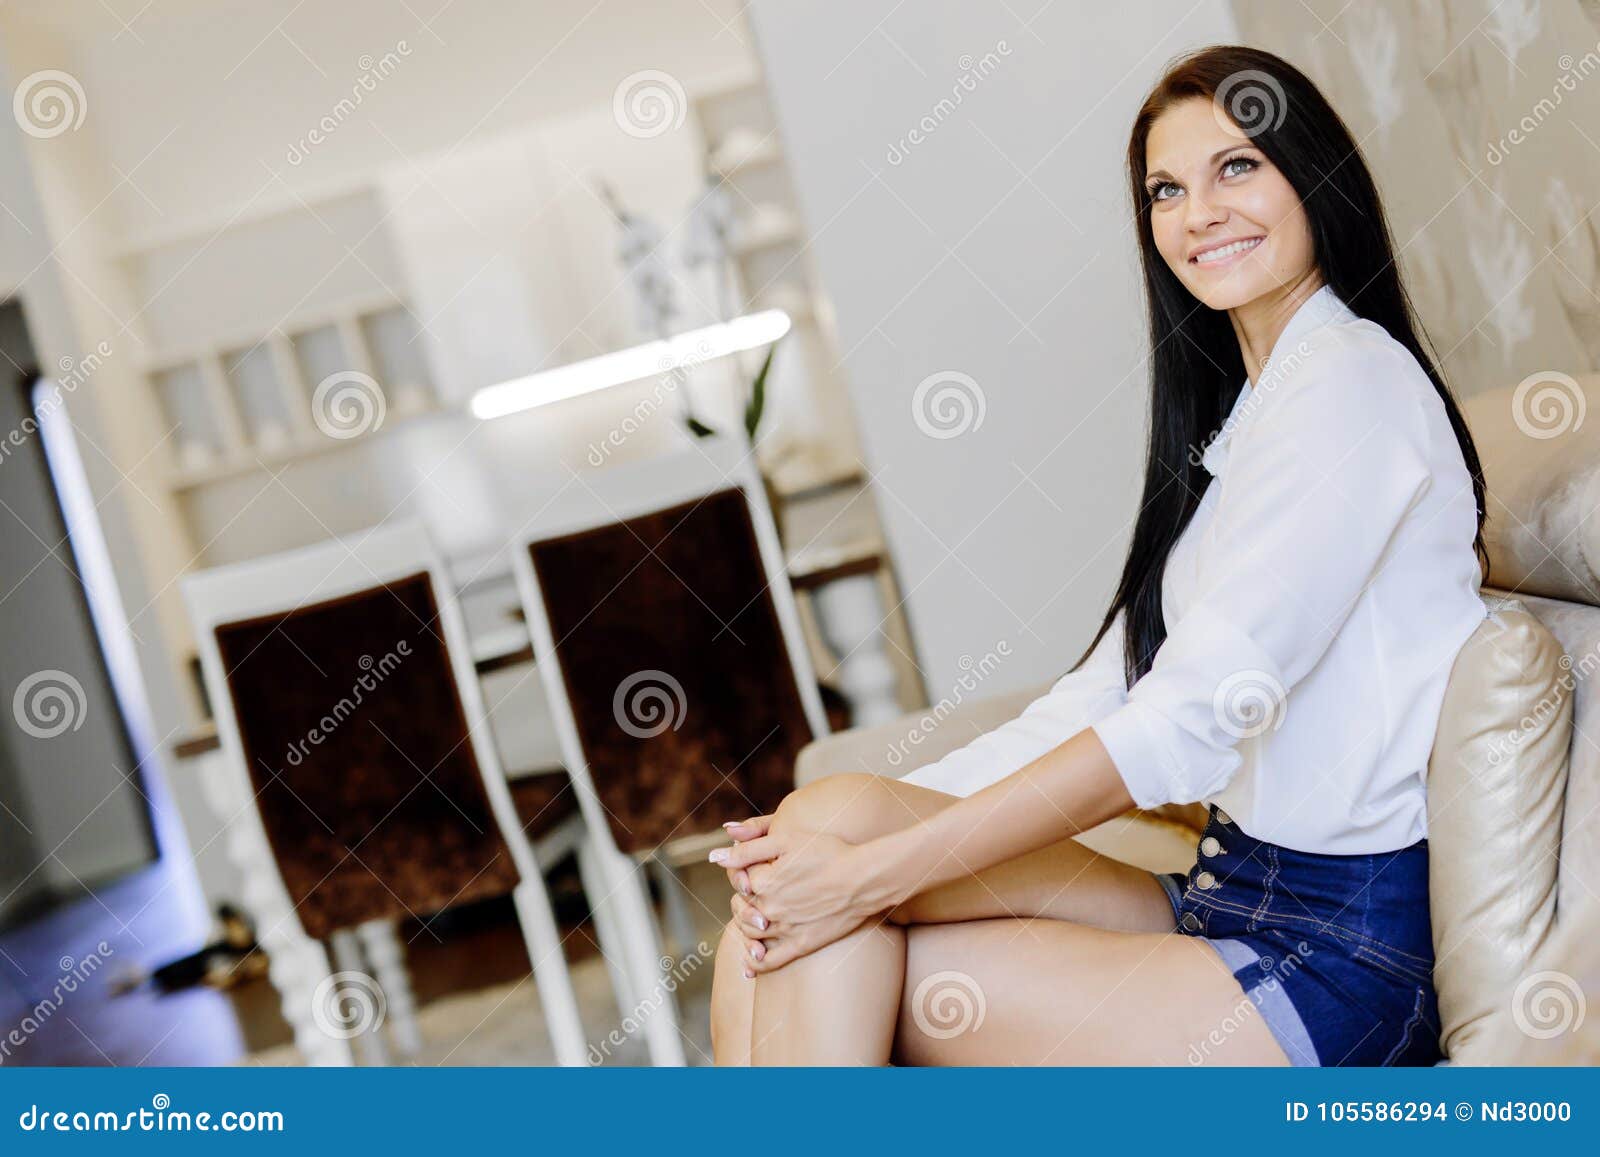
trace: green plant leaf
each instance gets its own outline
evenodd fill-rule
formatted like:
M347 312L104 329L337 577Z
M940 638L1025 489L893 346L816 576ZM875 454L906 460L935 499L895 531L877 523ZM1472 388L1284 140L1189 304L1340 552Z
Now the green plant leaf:
M766 398L766 381L777 346L775 341L769 348L762 365L752 384L751 393L744 413L744 422L748 437L753 442L764 411Z

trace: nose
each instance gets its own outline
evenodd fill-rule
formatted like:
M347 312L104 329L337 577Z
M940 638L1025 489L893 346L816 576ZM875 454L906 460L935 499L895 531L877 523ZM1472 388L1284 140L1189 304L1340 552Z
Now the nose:
M1228 211L1225 206L1213 204L1206 198L1191 190L1185 200L1185 229L1192 233L1202 233L1214 226L1224 223L1228 217Z

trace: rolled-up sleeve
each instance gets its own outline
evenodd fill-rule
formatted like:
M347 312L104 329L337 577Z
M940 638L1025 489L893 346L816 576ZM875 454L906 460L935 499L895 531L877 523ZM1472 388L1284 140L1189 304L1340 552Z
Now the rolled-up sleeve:
M1119 708L1092 724L1138 807L1200 800L1223 789L1241 764L1239 741L1281 721L1293 688L1317 665L1383 562L1395 533L1431 483L1414 369L1390 353L1341 345L1319 349L1261 398L1254 419L1233 436L1210 529L1197 552L1194 596Z
M1123 658L1125 618L1120 612L1082 665L1058 679L1045 694L1031 702L1016 718L900 778L904 781L963 797L999 781L1075 735L1125 702L1127 687Z

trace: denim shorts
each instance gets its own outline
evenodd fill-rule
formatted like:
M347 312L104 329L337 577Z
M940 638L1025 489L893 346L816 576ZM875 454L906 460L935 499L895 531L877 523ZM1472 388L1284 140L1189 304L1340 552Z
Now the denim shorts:
M1191 871L1156 875L1172 901L1180 933L1207 941L1241 985L1294 1065L1433 1065L1441 1059L1439 1013L1432 981L1433 951L1429 910L1427 840L1396 851L1366 855L1333 855L1296 851L1250 837L1213 804Z

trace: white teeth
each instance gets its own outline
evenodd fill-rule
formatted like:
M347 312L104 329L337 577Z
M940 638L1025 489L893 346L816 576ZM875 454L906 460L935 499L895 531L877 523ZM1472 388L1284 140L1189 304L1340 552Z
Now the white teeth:
M1222 247L1201 254L1194 258L1195 262L1201 264L1208 263L1225 258L1232 255L1252 249L1260 243L1261 238L1255 238L1232 243Z

